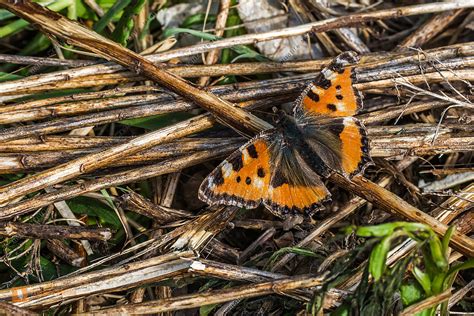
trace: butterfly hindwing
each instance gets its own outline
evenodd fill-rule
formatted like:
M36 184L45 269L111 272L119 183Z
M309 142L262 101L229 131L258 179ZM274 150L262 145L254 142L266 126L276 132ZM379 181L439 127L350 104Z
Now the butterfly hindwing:
M342 130L339 135L339 139L341 140L341 148L342 166L343 174L347 174L351 177L363 171L368 164L372 161L369 154L369 144L366 129L360 121L353 117L345 117L342 122L343 126Z
M294 213L304 213L309 215L318 209L320 205L330 197L329 192L313 169L309 164L314 161L309 161L303 154L305 151L302 144L295 142L290 146L284 144L289 142L283 138L279 140L276 138L274 144L272 165L274 166L272 174L267 199L263 201L267 207L275 214L281 217Z
M365 127L358 119L353 117L333 118L328 118L316 116L306 116L304 121L300 121L301 130L306 143L317 156L319 156L326 166L330 169L338 172L348 177L351 177L361 172L371 161L369 154L369 145Z
M216 168L204 181L201 185L199 191L199 198L209 204L219 204L232 205L249 208L256 208L262 201L262 199L266 196L270 179L270 162L269 141L264 135L260 135L247 143L233 153Z
M313 82L309 84L297 100L294 109L295 116L300 116L309 113L315 115L321 115L333 117L343 117L355 115L358 109L362 107L362 100L360 92L352 85L355 78L354 68L346 66L357 62L357 58L355 54L351 52L345 52L335 58L328 67L324 68Z

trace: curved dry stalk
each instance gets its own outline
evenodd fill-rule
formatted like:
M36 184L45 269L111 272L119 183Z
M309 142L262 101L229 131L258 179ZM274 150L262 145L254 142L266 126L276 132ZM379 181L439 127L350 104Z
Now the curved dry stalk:
M47 10L38 5L27 2L22 2L14 4L1 0L0 5L10 10L41 27L46 32L66 39L73 44L83 47L115 61L162 84L171 90L183 95L214 114L221 120L237 129L256 132L271 128L270 124L222 100L207 92L201 91L189 85L183 80L159 68L148 60L90 31L79 25L72 23L62 16ZM380 206L384 210L393 211L406 218L428 224L440 235L445 235L447 227L390 192L361 177L355 177L351 181L335 173L330 179L339 185L347 188ZM84 160L78 159L68 166L63 166L55 171L62 171L61 177L54 177L54 172L48 171L25 180L21 180L0 188L0 203L5 203L12 199L37 190L49 184L56 183L69 179L85 171L91 171L102 163L109 163L118 157L114 150L107 150L102 153L104 157L96 156L95 159L100 159L100 163L91 164L87 159L94 155L87 156ZM333 19L322 24L311 25L311 29L315 31L321 31L321 27L338 27L358 24L367 21L386 17L437 12L474 6L474 1L456 1L447 3L439 3L392 9L368 15L361 14L348 17ZM462 253L473 256L474 252L474 242L464 235L454 232L452 240L453 246ZM160 140L155 143L146 136L136 138L127 146L118 146L113 149L127 150L127 155L149 147L150 143L157 144ZM306 32L309 25L294 27L292 31ZM166 134L152 136L161 136L167 141L173 139ZM233 42L245 39L245 36L231 38ZM197 45L193 47L193 54L198 53ZM278 38L278 31L269 32ZM285 29L286 36L289 29ZM41 178L44 182L37 182Z
M420 64L424 61L428 63L422 67L426 73L438 70L446 70L472 66L472 59L467 58L474 54L474 42L442 47L423 51L423 57L419 57L419 52L412 51L394 54L362 55L358 67L360 75L358 77L359 82L388 79L398 75L408 76L420 73ZM98 87L145 80L145 78L131 72L123 72L108 74L83 75L82 71L75 70L66 70L34 76L22 79L0 83L0 101L5 101L29 94L39 93L53 89L75 89L91 87ZM228 64L208 65L167 66L163 68L180 77L189 78L205 76L218 77L228 75L248 75L289 71L300 72L314 72L319 70L328 63L329 59L318 60L277 62L255 62ZM436 70L431 64L431 60L439 62L443 61Z
M433 145L430 140L431 135L436 133L437 127L431 125L426 127L425 132L416 126L403 126L403 130L383 126L368 128L371 147L370 153L372 157L384 157L392 159L399 159L400 157L445 154L459 152L466 152L474 150L474 137L462 132L454 132L448 127L438 132L437 142ZM229 139L210 138L206 139L183 139L170 143L156 146L136 154L127 156L118 161L105 166L105 168L146 164L176 156L199 151L207 151L219 148L226 144L237 148L244 142L243 138L233 137ZM96 153L104 149L105 146L78 150L58 151L51 151L39 153L16 152L10 153L0 153L0 174L8 174L24 172L30 172L53 167L88 154ZM370 136L371 132L375 136Z
M311 288L322 285L324 281L324 276L297 276L299 277L287 278L269 282L258 283L202 293L192 294L166 299L151 301L144 303L126 305L121 307L115 307L101 310L91 313L94 315L102 315L106 313L111 314L123 313L130 314L146 314L187 309L207 305L221 303L238 299L242 299L255 297L272 294L278 294L287 292L298 289Z
M98 240L104 241L110 239L112 236L112 232L107 228L93 228L74 226L50 225L33 224L14 222L0 222L0 236L39 239L75 239Z
M60 201L84 194L84 193L97 191L102 189L116 186L149 178L168 173L177 171L195 164L226 154L235 149L235 146L223 146L220 150L206 151L200 152L179 158L168 160L149 166L136 168L129 170L104 176L96 180L92 180L60 189L52 192L36 196L30 199L0 207L0 219L8 218L28 212L55 202Z
M423 300L404 309L399 315L402 316L409 316L414 315L423 311L431 307L433 307L438 305L444 302L450 298L451 296L451 289L449 289L439 294L431 296Z

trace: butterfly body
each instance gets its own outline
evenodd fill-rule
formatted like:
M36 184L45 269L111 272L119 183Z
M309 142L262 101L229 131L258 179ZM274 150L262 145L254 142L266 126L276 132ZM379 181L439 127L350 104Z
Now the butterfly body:
M284 217L292 213L304 213L310 215L324 202L330 198L330 194L320 178L329 176L333 171L349 177L361 172L370 161L367 136L364 126L353 116L362 103L359 93L352 85L353 68L343 67L354 60L354 55L346 53L336 58L304 91L294 106L293 115L281 114L275 128L262 132L232 154L215 169L202 183L199 192L200 199L210 204L222 204L250 208L254 208L263 203L271 212L280 217Z

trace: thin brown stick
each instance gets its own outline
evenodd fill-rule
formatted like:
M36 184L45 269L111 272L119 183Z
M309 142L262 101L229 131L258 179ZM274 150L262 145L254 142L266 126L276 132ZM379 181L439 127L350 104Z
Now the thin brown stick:
M72 43L100 54L117 62L162 84L166 87L180 94L184 94L191 100L208 110L233 127L255 132L271 128L270 124L249 114L245 111L237 108L207 92L203 92L189 85L184 81L157 67L148 60L111 42L84 28L72 23L62 16L29 2L18 2L14 5L2 0L0 5L14 12L24 18L38 25L47 32L65 38ZM366 197L369 201L376 202L384 209L396 211L403 216L429 224L439 234L443 235L446 231L447 227L407 203L390 192L361 177L356 177L351 181L339 175L335 175L330 178L340 185L347 186L352 190ZM439 3L409 7L392 9L368 15L361 14L344 17L344 26L359 24L363 22L380 19L390 13L390 17L424 13L431 13L474 6L474 3L456 1L448 3ZM49 184L56 183L66 180L81 172L94 170L96 164L85 165L88 161L83 161L75 160L77 167L63 170L63 175L60 179L49 176L43 177L46 183L39 184L21 180L0 189L0 203L4 203L11 199L36 190ZM452 238L453 246L463 253L470 255L474 255L474 246L472 240L458 233L454 233ZM340 27L343 19L334 19L325 23L325 26ZM101 162L109 162L117 158L112 152L103 151L108 153ZM129 154L138 149L122 146L122 150L128 149ZM316 31L321 31L321 25L310 25ZM137 137L142 141L148 142L152 140L144 137Z
M424 44L428 42L432 39L439 33L445 30L448 25L462 13L465 11L461 9L459 10L446 11L432 17L401 43L399 45L399 49L403 49L409 47L420 47Z
M33 224L17 222L0 222L0 236L25 238L48 239L82 239L106 241L112 237L112 232L107 228L94 228L74 226L54 225L49 225Z
M20 64L40 66L58 66L79 67L94 64L96 63L94 61L80 60L68 60L55 58L41 57L24 56L16 55L0 54L0 63L7 63Z
M189 219L193 217L193 214L186 211L180 210L171 209L168 207L153 203L149 201L142 196L132 191L126 194L125 194L120 197L121 202L120 204L122 208L126 209L153 219L155 223L161 225L174 221L185 218Z
M236 148L233 146L224 146L223 148L214 150L209 152L200 152L183 157L165 161L155 164L149 166L136 168L129 170L104 176L100 179L87 181L83 183L70 186L45 194L37 195L33 198L5 206L0 208L0 219L5 219L28 212L55 202L64 200L90 192L97 191L103 189L137 181L176 171L228 153Z
M83 266L86 262L86 258L77 252L67 245L62 241L57 239L51 239L46 241L46 245L48 250L54 255L61 259L68 264L74 267L79 267Z
M40 315L36 313L26 309L18 307L8 302L1 302L0 300L0 311L1 309L3 315L10 316L10 315L21 316L31 316Z
M215 26L216 30L215 35L221 38L224 34L224 31L229 13L231 2L230 0L220 0L220 7L219 12L217 16ZM220 53L220 49L216 49L209 52L206 57L205 64L210 65L214 64L218 61ZM200 78L198 84L200 86L207 86L211 77L206 76Z
M186 309L193 308L205 305L216 304L238 299L242 299L256 297L264 295L275 294L303 288L310 288L322 285L324 281L324 277L319 276L315 277L309 276L300 276L296 277L278 280L270 282L266 282L229 288L217 291L211 291L204 293L193 294L142 303L110 308L94 312L92 315L98 315L122 313L133 314L147 314Z

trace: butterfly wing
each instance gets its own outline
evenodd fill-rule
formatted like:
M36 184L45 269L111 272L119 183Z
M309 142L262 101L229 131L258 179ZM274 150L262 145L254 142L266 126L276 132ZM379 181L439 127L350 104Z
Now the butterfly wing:
M312 213L330 195L317 174L312 171L308 166L295 146L287 143L282 133L274 131L267 131L253 139L233 153L214 170L202 183L199 190L199 198L209 204L218 204L231 205L248 208L256 208L262 201L273 214L284 219L288 213Z
M356 118L352 117L334 118L328 119L312 116L307 116L300 127L306 143L315 154L319 156L326 166L333 170L338 172L347 177L351 177L362 172L371 161L369 153L369 145L366 130L362 123Z
M268 186L270 181L271 169L271 154L269 150L271 132L265 132L251 140L233 153L216 168L202 183L199 190L199 198L210 205L217 204L231 205L248 208L256 208L267 195Z
M349 65L357 62L357 56L352 52L346 52L339 55L332 61L330 65L322 70L313 82L308 85L296 102L294 109L294 114L296 118L306 115L308 113L315 115L322 115L332 117L340 117L353 116L362 106L362 97L359 91L353 85L353 81L355 77L354 67L346 67Z
M371 161L369 154L369 144L366 129L360 121L352 116L362 107L362 98L360 93L353 85L353 80L355 76L354 68L347 65L357 63L358 59L354 52L345 52L336 57L328 67L324 68L318 76L303 92L296 102L294 109L294 113L296 124L302 133L305 141L314 153L321 158L327 167L346 176L351 177L361 172Z
M275 138L271 149L273 170L268 191L268 196L263 202L271 212L280 217L286 217L286 215L294 213L304 213L310 216L324 202L329 199L330 194L319 177L308 164L308 157L302 157L306 154L304 149L297 145L289 143L282 136Z

